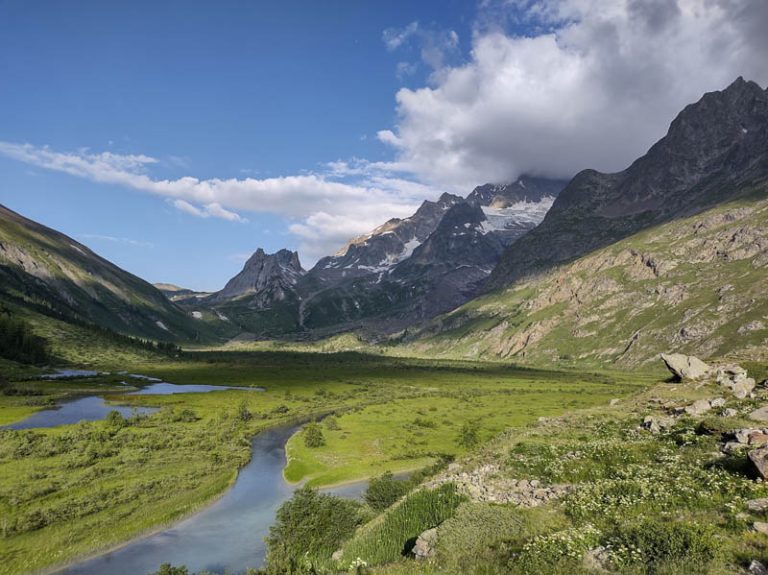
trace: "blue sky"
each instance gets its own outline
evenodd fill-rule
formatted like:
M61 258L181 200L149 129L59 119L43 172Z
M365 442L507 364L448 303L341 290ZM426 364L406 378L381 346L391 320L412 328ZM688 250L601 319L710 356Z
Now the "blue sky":
M148 155L159 160L152 174L173 179L189 174L202 179L282 176L321 169L326 162L357 156L380 160L392 154L375 137L377 130L393 125L395 92L406 81L419 82L426 70L398 79L397 64L404 55L389 53L382 39L383 30L419 21L468 30L474 8L467 2L351 1L225 2L78 2L0 2L0 127L0 139L70 152L87 148L95 152ZM290 220L271 214L248 213L246 223L190 216L157 197L110 184L99 183L0 157L0 202L29 217L67 233L131 271L151 281L167 280L202 289L218 288L242 266L241 258L260 247L272 250L298 246L298 238L287 231Z
M746 10L725 15L708 8L705 0L679 0L677 12L637 9L638 2L611 0L353 1L135 1L129 2L0 0L0 203L75 238L126 269L150 281L166 281L197 289L219 289L254 249L298 248L305 264L340 247L344 240L392 217L408 215L422 200L446 191L468 193L475 184L511 179L524 172L565 177L582 168L620 169L662 135L677 110L705 90L721 88L740 73L765 83L768 73L756 44L765 41L758 25L765 12L759 0L746 1ZM621 50L605 41L606 25L614 28ZM701 50L700 39L710 37L720 56ZM695 19L688 12L691 4L702 4Z

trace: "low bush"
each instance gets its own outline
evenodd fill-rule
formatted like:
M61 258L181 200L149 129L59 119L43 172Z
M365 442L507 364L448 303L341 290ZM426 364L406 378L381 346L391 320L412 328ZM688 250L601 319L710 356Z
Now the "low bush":
M303 431L304 441L305 446L309 448L317 448L325 445L325 438L319 423L313 422L306 425Z
M403 556L409 555L419 534L426 530L437 526L454 515L457 508L466 498L458 494L453 484L445 484L435 489L418 491L409 495L399 504L360 534L345 547L342 561L346 565L359 558L371 566L394 561Z
M610 551L613 562L622 572L639 573L650 575L665 573L708 573L721 556L720 546L711 527L704 525L680 522L673 522L656 519L649 519L639 523L616 526L608 540L607 547Z
M379 477L371 479L364 496L366 502L370 507L376 511L381 511L389 507L396 501L406 494L410 488L410 483L406 481L402 481L395 479L392 473L388 471Z
M266 539L267 547L267 572L272 575L295 573L302 573L329 562L332 553L340 547L342 542L349 538L363 521L362 507L359 503L320 493L307 486L296 491L291 499L283 504L278 510L275 521Z

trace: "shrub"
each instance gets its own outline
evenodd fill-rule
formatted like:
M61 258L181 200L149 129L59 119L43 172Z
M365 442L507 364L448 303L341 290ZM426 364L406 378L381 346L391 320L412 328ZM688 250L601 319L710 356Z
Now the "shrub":
M335 431L340 429L337 417L333 415L326 417L324 421L325 427L329 430Z
M248 407L247 402L243 401L238 405L237 414L237 418L243 422L247 422L251 420L253 416Z
M400 481L394 478L393 474L389 470L379 477L371 479L364 496L365 500L371 508L377 511L381 511L389 507L409 491L409 483L405 481Z
M304 432L304 443L307 448L317 448L325 445L325 439L321 427L316 422L312 422L305 427Z
M358 558L370 565L374 565L392 562L403 556L409 555L419 534L426 530L437 526L454 515L457 508L466 498L458 494L453 484L445 484L433 490L422 490L411 494L363 533L354 539L345 547L343 560L346 564Z
M332 553L351 535L362 521L361 507L359 503L330 495L322 494L308 487L303 487L295 492L292 498L281 506L277 512L276 519L266 539L267 549L267 572L271 574L293 573L301 568L301 562L308 562L312 564L328 562Z
M111 410L108 414L105 420L108 426L114 428L120 428L125 426L127 422L120 412L116 410Z
M152 575L189 575L188 569L184 566L175 567L168 563L162 563L158 571L151 574Z
M639 572L650 575L665 572L672 566L688 566L688 572L705 573L720 557L720 547L711 527L697 524L649 519L636 524L617 526L608 540L607 546L611 553L612 559L618 567L631 569L636 567Z
M462 427L457 438L457 444L462 447L470 449L478 445L480 441L479 436L479 424L475 420L470 422L465 422Z

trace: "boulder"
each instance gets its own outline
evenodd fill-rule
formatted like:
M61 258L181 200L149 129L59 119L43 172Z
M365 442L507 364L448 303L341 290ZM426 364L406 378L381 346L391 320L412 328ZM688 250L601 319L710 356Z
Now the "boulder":
M426 559L434 556L437 542L437 528L431 528L421 533L417 538L414 547L412 551L416 559Z
M749 452L748 457L760 478L765 479L768 477L768 447L763 447L756 449Z
M582 561L582 565L591 572L599 572L604 573L610 571L612 566L611 563L609 550L606 547L601 546L588 550L584 555Z
M726 402L725 398L720 397L714 399L710 401L710 405L714 408L722 407L725 406Z
M674 425L674 419L670 417L658 417L649 415L644 418L640 427L647 430L654 434L658 433L663 430L670 428Z
M755 431L749 435L748 444L752 446L760 447L768 444L768 434L761 431Z
M712 409L712 407L709 400L702 399L696 401L692 404L684 408L685 413L691 416L698 416L702 415L706 413Z
M768 575L768 569L760 562L756 560L752 560L748 568L748 573L751 575Z
M765 422L768 421L768 405L767 405L754 410L747 416L751 419L755 421Z
M707 376L711 371L710 366L694 356L689 356L677 353L671 354L665 354L661 353L661 358L664 362L672 374L680 380L697 380Z
M752 512L760 513L768 511L768 498L760 498L747 501L746 505L748 510Z
M732 408L727 408L723 411L722 416L725 417L734 417L738 415L738 411Z
M716 377L717 383L731 391L736 398L743 399L750 395L756 385L754 378L749 378L746 370L738 365L732 364L719 367L716 373Z
M764 522L754 522L753 527L754 531L767 535L768 535L768 523Z

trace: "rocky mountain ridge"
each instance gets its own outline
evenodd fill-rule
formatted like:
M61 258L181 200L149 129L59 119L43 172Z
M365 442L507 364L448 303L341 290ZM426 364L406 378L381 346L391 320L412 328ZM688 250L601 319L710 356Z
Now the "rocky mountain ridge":
M425 201L413 215L407 218L390 220L367 235L352 240L336 254L322 259L309 272L287 282L278 280L277 297L265 296L270 305L249 305L248 315L253 309L270 307L270 317L280 314L280 321L269 320L270 329L276 328L285 332L332 331L366 328L375 324L377 331L384 333L394 331L453 308L471 298L490 274L504 249L539 223L565 182L523 177L508 185L487 185L476 188L467 198L445 193L436 201ZM227 306L229 317L243 317L242 310L233 309L233 303L241 297L239 290L226 288L208 300L196 301L196 305ZM267 282L250 291L253 299L259 291L268 294L273 287ZM258 317L248 323L258 333Z
M740 195L744 189L768 179L768 92L755 83L739 78L724 90L705 94L697 103L687 106L671 124L668 133L643 156L622 172L606 174L591 170L582 171L568 184L538 227L504 254L489 283L489 288L503 287L521 278L571 260L649 227L699 212Z

